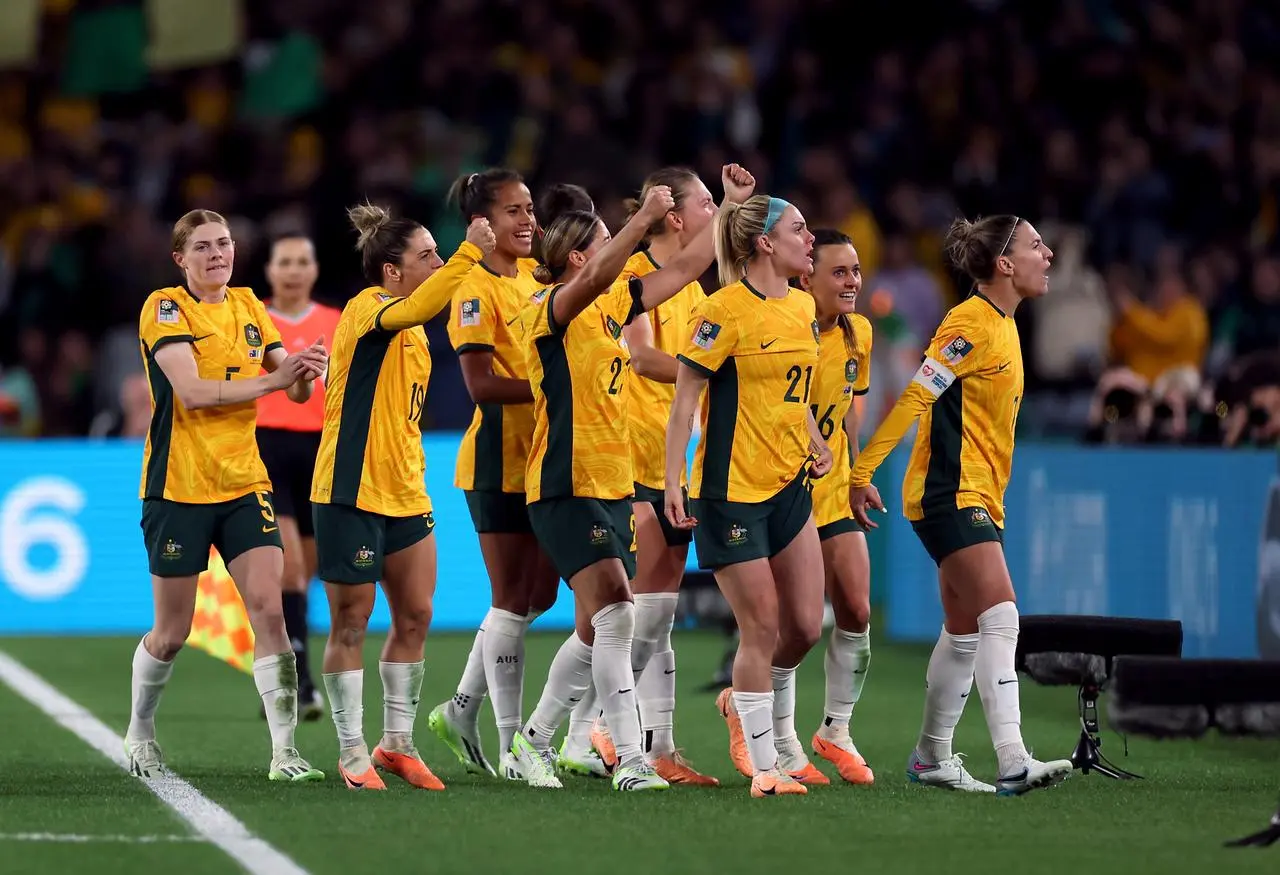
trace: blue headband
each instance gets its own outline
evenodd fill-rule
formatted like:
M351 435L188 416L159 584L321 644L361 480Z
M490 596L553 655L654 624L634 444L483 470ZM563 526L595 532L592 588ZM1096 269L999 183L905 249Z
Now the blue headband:
M768 200L768 206L766 218L763 228L764 233L769 234L773 229L781 215L790 204L786 201L782 199L771 196Z

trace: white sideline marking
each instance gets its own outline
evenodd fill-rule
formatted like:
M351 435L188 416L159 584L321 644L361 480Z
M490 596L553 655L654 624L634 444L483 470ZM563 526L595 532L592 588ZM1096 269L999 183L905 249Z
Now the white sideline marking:
M199 836L165 835L139 836L131 835L93 835L50 833L0 833L0 841L42 842L55 843L82 843L105 842L134 844L169 843L196 843L204 842L208 840Z
M171 773L166 777L154 779L126 778L140 781L162 802L187 823L196 835L215 845L239 863L251 875L309 875L306 871L276 848L250 833L244 824L177 775ZM127 772L128 766L123 739L89 712L4 652L0 652L0 680L33 705Z

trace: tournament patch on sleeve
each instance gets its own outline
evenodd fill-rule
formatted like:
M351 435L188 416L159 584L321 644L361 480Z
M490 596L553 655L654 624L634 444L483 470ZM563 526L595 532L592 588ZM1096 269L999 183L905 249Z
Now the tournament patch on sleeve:
M697 346L705 350L711 349L715 342L721 330L721 326L703 318L695 331L693 339L693 343Z
M948 367L927 356L913 377L912 381L921 385L936 399L955 382L955 375Z
M481 303L479 298L472 298L461 302L459 312L459 322L462 327L470 327L479 325L480 321Z
M972 352L974 348L972 343L967 340L962 334L955 338L946 345L941 351L943 359L949 364L953 365L959 362Z
M157 313L156 320L158 324L168 324L175 325L180 323L180 314L178 306L174 300L170 299L161 299L157 305Z

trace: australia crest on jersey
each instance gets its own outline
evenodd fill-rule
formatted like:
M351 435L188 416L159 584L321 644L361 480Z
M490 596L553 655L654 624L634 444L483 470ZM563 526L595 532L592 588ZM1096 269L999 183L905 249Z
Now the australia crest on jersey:
M846 381L851 384L856 383L858 376L858 364L856 359L846 359L845 371Z
M606 327L611 337L616 340L620 337L622 330L621 325L611 316L606 316Z
M249 323L244 326L244 331L246 342L250 347L262 347L262 336L258 327L254 323Z

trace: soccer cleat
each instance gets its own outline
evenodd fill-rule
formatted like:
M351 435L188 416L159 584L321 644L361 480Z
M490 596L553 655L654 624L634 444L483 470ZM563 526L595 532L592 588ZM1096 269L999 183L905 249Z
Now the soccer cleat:
M755 774L752 778L750 793L753 798L760 798L784 795L806 795L808 791L804 785L790 776L775 768L770 770Z
M594 750L588 750L584 752L569 750L567 737L557 754L556 763L557 770L563 773L575 774L580 776L606 778L610 777L611 771L598 753Z
M131 741L127 739L124 742L124 748L129 761L129 773L134 776L144 778L157 778L166 776L168 771L163 762L163 756L160 748L154 740Z
M907 763L907 779L913 783L969 792L992 793L996 792L996 787L974 779L965 769L962 761L964 754L958 753L937 763L926 763L914 749Z
M648 763L641 759L635 766L622 766L616 769L613 776L613 789L626 792L669 789L669 783Z
M720 782L717 778L698 772L684 757L681 751L677 750L668 754L652 755L651 759L654 770L670 784L681 784L693 786L719 786Z
M717 696L716 705L727 725L729 733L729 751L731 760L739 772L746 777L752 777L754 772L742 727L732 701L732 688L726 688Z
M281 781L297 783L316 781L322 781L325 777L324 773L314 768L293 748L280 748L274 752L268 777L272 781Z
M526 777L517 759L509 750L503 752L500 758L499 769L499 776L506 780L520 782L526 782Z
M483 751L477 727L465 727L449 715L448 702L438 706L431 711L428 718L428 727L455 755L467 771L473 774L496 776L497 772L485 757Z
M608 773L612 774L618 764L616 752L609 730L600 717L593 722L590 733L590 740L595 751L598 755Z
M842 779L852 784L869 785L875 783L872 771L858 751L849 736L847 729L835 733L835 738L824 738L821 734L815 733L812 742L813 751L815 755L835 765Z
M1074 766L1067 760L1058 760L1045 763L1028 756L1020 765L1020 769L1012 774L1000 776L997 780L996 789L997 794L1003 796L1016 796L1024 794L1034 789L1041 789L1051 787L1061 783L1071 775Z
M830 785L830 779L813 765L805 754L802 744L794 736L779 743L775 742L775 746L778 755L777 767L794 779L806 785Z
M531 787L547 789L561 789L563 785L555 775L556 753L550 749L537 749L521 733L517 733L513 740L510 751L526 781Z
M445 789L445 785L424 763L416 749L408 751L391 751L378 744L373 751L372 760L376 767L394 774L418 789L441 791Z
M350 772L339 762L338 768L339 773L347 787L352 790L363 790L386 791L387 787L371 763L364 772L357 774Z

